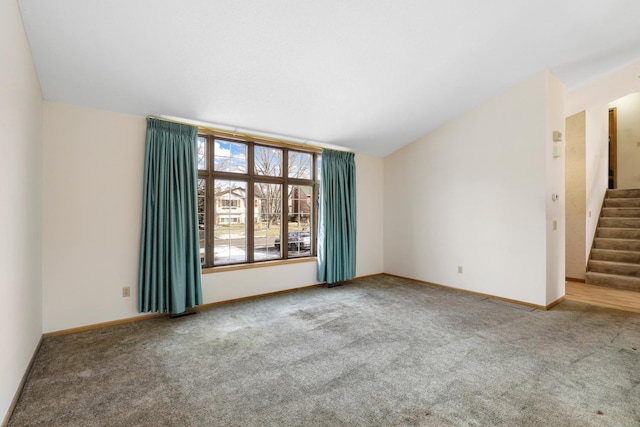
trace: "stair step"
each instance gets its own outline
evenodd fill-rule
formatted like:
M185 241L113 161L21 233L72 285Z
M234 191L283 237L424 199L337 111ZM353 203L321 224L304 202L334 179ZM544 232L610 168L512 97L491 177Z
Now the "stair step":
M606 198L640 198L640 189L612 189L614 190L609 189L606 194Z
M625 251L621 250L601 249L592 249L591 254L591 260L597 260L610 261L628 263L640 263L640 251Z
M594 272L587 272L585 275L585 280L586 284L610 287L613 288L640 292L640 277L634 277Z
M629 239L640 239L640 229L632 228L613 228L599 227L597 230L597 237L604 238Z
M620 207L612 207L608 208L602 208L602 217L627 217L640 218L640 208Z
M607 198L604 202L604 207L635 207L640 208L640 198Z
M598 223L596 234L588 263L588 270L585 274L585 282L588 284L640 292L640 189L617 189L607 191L603 206Z
M595 241L595 248L602 249L612 249L632 251L640 251L640 240L632 239L620 239L602 238L598 237L594 239Z
M640 218L616 217L602 217L599 221L599 227L618 228L640 228Z
M624 276L640 277L640 264L625 263L617 262L606 261L596 260L590 260L588 264L588 270L591 272L595 272L619 275Z

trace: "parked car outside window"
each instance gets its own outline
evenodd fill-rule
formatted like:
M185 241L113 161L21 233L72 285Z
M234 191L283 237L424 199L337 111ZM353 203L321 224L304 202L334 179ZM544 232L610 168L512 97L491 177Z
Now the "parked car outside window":
M310 232L288 232L288 251L297 251L310 250L311 246ZM274 241L274 245L276 249L280 249L281 241L280 237L276 237Z

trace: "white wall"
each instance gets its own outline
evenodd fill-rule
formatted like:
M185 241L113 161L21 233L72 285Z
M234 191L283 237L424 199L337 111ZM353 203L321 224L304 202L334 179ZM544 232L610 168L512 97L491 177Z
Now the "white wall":
M43 319L45 332L75 327L136 316L136 297L122 298L122 287L131 286L132 294L136 294L143 176L144 150L146 124L144 118L48 102L44 102L43 172L44 177L43 218Z
M49 332L137 316L137 278L146 121L144 117L128 115L45 101L44 128L44 280L44 330ZM316 284L316 262L303 263L203 275L204 303L210 303ZM382 273L382 159L356 154L358 207L357 275ZM120 289L125 286L132 286L132 298L122 298Z
M357 202L357 238L356 273L358 277L382 273L384 265L384 223L383 219L384 203L384 159L357 154L355 158L356 162Z
M640 188L640 93L636 92L614 101L609 104L609 108L617 107L617 188Z
M16 1L12 0L0 0L0 90L0 279L2 294L0 299L0 422L5 417L42 334L41 241L41 205L42 187L41 170L42 104L40 88Z
M585 236L586 238L584 260L586 266L594 238L601 209L608 184L608 108L605 104L587 109L585 123L585 149L586 213Z
M547 238L551 218L558 221L557 235L564 234L564 217L563 204L552 208L547 205L552 190L562 195L564 191L564 177L558 182L563 160L549 159L552 141L549 126L556 126L562 131L564 127L563 105L550 105L561 97L562 87L549 73L541 73L387 157L384 162L385 194L384 228L385 272L458 288L545 306L552 297L564 290L564 240L559 236L551 242L552 258L547 259ZM557 281L561 274L562 283L547 284L547 280ZM547 181L548 168L554 181ZM463 266L463 275L457 272L457 266ZM558 160L558 165L546 163Z
M565 296L565 210L566 206L565 191L565 160L566 146L564 138L565 134L565 89L562 82L549 73L543 73L546 89L545 105L546 125L544 132L544 138L546 169L546 245L546 304L541 305L548 305ZM553 141L553 131L561 132L562 140L557 142ZM553 157L554 148L560 149L559 157ZM552 194L558 195L558 199L554 201L551 197Z

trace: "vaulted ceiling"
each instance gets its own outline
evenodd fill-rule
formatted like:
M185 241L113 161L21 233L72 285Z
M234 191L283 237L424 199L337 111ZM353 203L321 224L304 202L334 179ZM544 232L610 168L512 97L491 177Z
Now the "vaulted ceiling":
M377 0L133 0L18 0L45 99L132 114L147 115L162 114L301 138L346 147L361 153L383 157L525 79L544 70L550 70L571 90L640 58L640 3L636 0L484 0L433 0L429 1Z

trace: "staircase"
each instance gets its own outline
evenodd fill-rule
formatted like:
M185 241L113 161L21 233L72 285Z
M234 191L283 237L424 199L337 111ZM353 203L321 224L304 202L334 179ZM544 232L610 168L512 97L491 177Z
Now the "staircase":
M640 189L617 189L615 190L608 190L604 202L588 264L585 280L587 284L595 285L640 292Z

